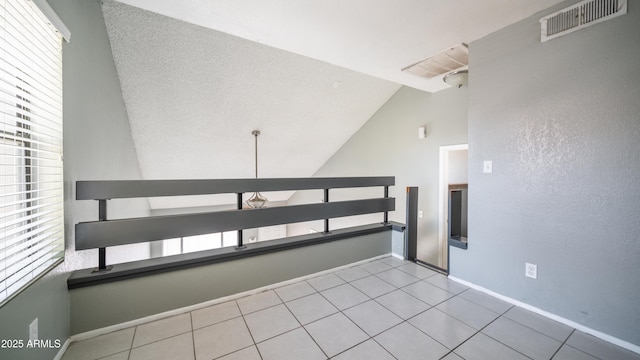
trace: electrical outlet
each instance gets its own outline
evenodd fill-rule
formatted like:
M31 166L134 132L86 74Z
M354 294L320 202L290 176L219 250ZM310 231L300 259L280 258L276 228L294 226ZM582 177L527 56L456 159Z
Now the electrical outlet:
M419 210L418 212L418 216L419 218L423 218L424 215L423 210Z
M526 263L525 266L525 276L528 277L535 279L537 279L537 265L528 263Z
M31 323L29 326L29 340L34 341L34 340L38 340L38 318L35 318Z

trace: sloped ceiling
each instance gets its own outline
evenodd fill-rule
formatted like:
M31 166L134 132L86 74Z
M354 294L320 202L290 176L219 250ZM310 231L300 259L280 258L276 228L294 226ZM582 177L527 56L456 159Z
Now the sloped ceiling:
M180 0L104 0L102 8L143 177L147 179L202 178L245 178L254 176L254 154L252 130L259 129L259 177L309 177L321 166L403 85L429 91L437 91L447 87L440 78L427 80L400 70L460 42L468 43L554 4L561 0L457 0L453 1L419 0L388 1L384 0L329 1L306 0ZM152 209L232 203L234 199L183 199L151 199ZM286 200L290 194L269 194L270 200Z
M400 70L460 43L469 43L563 1L558 0L349 0L118 0L118 1L188 22L329 63L400 84L431 92L447 88L440 78L427 80Z
M264 178L279 177L309 177L399 89L400 85L322 62L115 2L104 2L103 11L142 173L145 179L254 178L254 138L250 131L259 128L259 176ZM192 198L151 199L152 208L212 205L221 202L233 203L235 199ZM268 194L270 200L281 201L290 197L289 193Z

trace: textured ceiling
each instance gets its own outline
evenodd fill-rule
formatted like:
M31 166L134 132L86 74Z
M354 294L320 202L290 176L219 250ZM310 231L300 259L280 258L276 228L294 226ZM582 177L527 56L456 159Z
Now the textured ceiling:
M439 77L429 80L400 70L460 43L469 43L493 32L561 2L561 0L348 0L149 0L118 0L118 1L284 50L316 59L404 85L431 92L449 87Z
M149 179L202 178L245 178L254 176L254 139L250 132L255 128L262 131L259 141L259 177L310 177L332 155L399 89L400 85L288 52L180 21L116 2L104 1L103 12L143 177ZM216 199L202 198L153 198L150 205L155 209L172 207L201 206L219 203L233 203L236 198ZM268 194L270 200L287 200L289 193Z
M143 177L149 179L194 178L253 178L253 129L259 129L260 177L311 177L403 84L427 91L437 91L447 87L440 78L426 79L400 70L405 67L429 57L458 43L468 43L557 3L562 0L449 0L357 0L351 1L319 0L104 0L102 8ZM234 197L221 198L151 199L153 209L234 203ZM270 200L286 200L290 193L269 194Z

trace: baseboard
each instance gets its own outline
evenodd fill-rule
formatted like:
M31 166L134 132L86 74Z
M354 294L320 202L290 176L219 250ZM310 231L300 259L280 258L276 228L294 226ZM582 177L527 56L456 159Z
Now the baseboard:
M137 319L122 323L109 326L73 335L65 343L67 346L71 342L81 341L101 335L151 322L197 310L203 308L230 301L262 292L278 288L315 277L320 276L344 269L384 258L394 254L389 253L371 258L315 273L273 284L224 297L211 300L201 303L164 312Z
M492 291L483 287L449 275L448 278L463 285L487 294L514 305L518 306L535 313L566 325L620 347L636 353L640 354L640 346L631 343L602 332L593 329L573 321L530 305Z
M71 340L70 338L66 340L58 351L56 355L53 359L54 360L61 360L69 346L71 342Z

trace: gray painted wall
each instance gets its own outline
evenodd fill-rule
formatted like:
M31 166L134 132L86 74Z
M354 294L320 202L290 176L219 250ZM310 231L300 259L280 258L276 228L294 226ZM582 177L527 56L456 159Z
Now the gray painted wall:
M539 18L577 1L569 1L470 44L469 115L469 250L452 249L451 260L452 275L640 346L640 265L640 149L640 2L628 1L629 14L541 44ZM538 280L524 277L525 261L538 265ZM493 160L493 174L482 174L483 160Z
M71 323L71 333L75 334L148 316L167 311L254 289L336 267L390 253L392 235L395 231L384 232L288 250L231 261L155 275L77 289L70 291L72 312Z
M432 94L410 88L403 87L384 105L377 112L338 152L313 175L317 177L334 176L396 176L396 185L390 189L390 196L396 197L396 210L388 215L390 220L405 223L405 189L409 186L419 186L419 209L424 210L424 217L418 220L418 258L437 265L438 223L439 147L445 145L463 144L467 142L467 88L451 89ZM355 191L351 189L330 191L330 201L362 196L382 197L383 193L382 187ZM369 216L331 220L331 229L336 228L383 221L382 214ZM290 199L289 204L319 202L322 198L322 191L317 192L298 192ZM322 222L295 224L288 226L288 235L306 234L312 228L322 231L323 226ZM418 127L427 126L427 137L423 140L418 139Z
M72 42L63 44L64 130L65 223L66 239L66 261L0 309L0 339L28 339L28 326L35 317L39 319L39 339L59 339L64 343L70 334L70 301L66 286L68 271L80 268L95 266L97 262L97 252L76 253L73 249L73 224L80 221L97 219L97 205L92 202L75 202L75 180L106 179L139 179L140 175L135 151L106 32L99 1L95 0L49 0L50 4L72 32ZM114 203L109 210L109 216L115 217L147 215L149 206L145 199L124 203ZM0 348L0 359L52 359L59 349L9 351ZM143 245L137 252L148 254L148 246Z
M468 184L468 150L456 150L454 151L450 151L448 155L448 184Z
M27 349L26 344L29 339L29 324L38 317L39 329L39 339L55 341L59 340L61 346L69 336L69 298L66 287L67 275L64 271L64 265L62 264L37 281L0 309L0 340L24 340L25 347L21 349L12 349L0 348L0 359L24 360L41 359L52 359L60 349L53 348L47 349Z
M51 5L72 32L72 40L63 47L64 106L65 206L66 253L65 262L68 270L97 266L97 250L74 251L74 223L97 220L98 209L96 201L75 201L75 182L81 180L140 179L141 175L136 152L131 135L128 119L99 1L60 0L51 1ZM132 217L149 215L149 204L145 198L108 201L108 218ZM148 243L112 249L107 250L107 263L111 263L149 257Z

